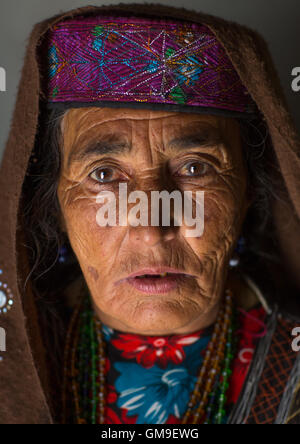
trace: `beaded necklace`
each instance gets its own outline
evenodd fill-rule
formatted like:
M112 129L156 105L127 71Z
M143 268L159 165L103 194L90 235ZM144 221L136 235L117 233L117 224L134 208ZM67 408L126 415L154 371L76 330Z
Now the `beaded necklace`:
M85 295L72 316L69 326L65 347L63 397L63 415L62 422L66 424L68 408L77 424L87 423L96 424L105 424L105 401L106 397L105 374L106 359L105 354L105 342L102 335L102 324L96 317L91 304L90 298ZM224 423L226 418L225 406L226 402L226 395L229 385L228 381L231 374L230 368L234 354L235 342L233 333L236 328L235 321L235 310L233 304L233 292L227 288L214 327L211 339L207 345L202 365L201 365L196 383L182 421L183 424L195 424L208 423L219 424Z

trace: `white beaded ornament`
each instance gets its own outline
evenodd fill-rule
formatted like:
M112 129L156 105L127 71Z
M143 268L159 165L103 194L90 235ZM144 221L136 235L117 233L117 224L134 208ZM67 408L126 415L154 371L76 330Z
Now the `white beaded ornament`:
M4 282L0 281L0 314L4 313L4 314L8 312L11 308L13 304L13 296L11 291L7 284ZM3 274L3 270L1 268L0 271L0 275Z

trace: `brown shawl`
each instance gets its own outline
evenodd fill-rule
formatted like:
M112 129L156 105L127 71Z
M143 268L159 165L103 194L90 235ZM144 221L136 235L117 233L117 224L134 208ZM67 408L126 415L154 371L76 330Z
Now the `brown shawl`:
M255 32L243 26L204 14L157 5L126 5L122 4L117 6L91 7L80 8L44 21L35 25L29 39L14 113L9 136L3 158L0 177L0 209L1 219L0 242L0 267L3 271L2 280L6 282L14 296L14 304L9 313L0 315L0 326L6 329L7 337L7 351L3 354L4 358L0 365L0 423L53 423L47 399L44 364L44 351L38 331L37 314L29 285L23 290L28 271L25 251L18 221L18 206L27 165L33 147L37 128L41 93L39 68L36 54L39 41L51 25L64 18L93 12L139 14L184 19L205 24L210 27L224 47L241 78L266 120L288 195L289 210L282 211L279 204L274 203L274 216L283 259L288 273L285 278L293 278L296 285L300 286L300 225L300 142L287 108L271 58L264 40Z

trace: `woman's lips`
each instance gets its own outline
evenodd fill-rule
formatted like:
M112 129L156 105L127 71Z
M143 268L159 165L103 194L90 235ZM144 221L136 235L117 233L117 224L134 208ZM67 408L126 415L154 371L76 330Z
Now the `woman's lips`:
M179 286L182 282L188 278L195 277L195 276L182 272L179 270L168 267L155 267L151 268L147 268L143 269L138 272L133 273L126 278L117 283L126 282L132 286L136 289L144 293L151 294L157 294L166 293L174 289Z
M177 274L174 273L161 277L153 275L154 276L146 275L146 276L127 278L127 282L135 288L140 291L144 293L153 294L157 294L166 293L174 289L179 286L180 281L186 277L182 274Z

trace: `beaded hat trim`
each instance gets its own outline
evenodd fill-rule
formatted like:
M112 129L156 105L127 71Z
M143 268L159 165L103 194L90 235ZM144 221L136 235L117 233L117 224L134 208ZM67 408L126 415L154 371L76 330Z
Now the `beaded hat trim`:
M115 105L123 103L136 104L160 104L187 107L191 112L198 107L237 113L255 113L255 104L240 79L225 51L208 27L190 22L180 22L154 19L94 16L65 20L53 26L47 33L46 42L48 54L47 100L52 104L64 103L68 102L79 106L111 103Z

